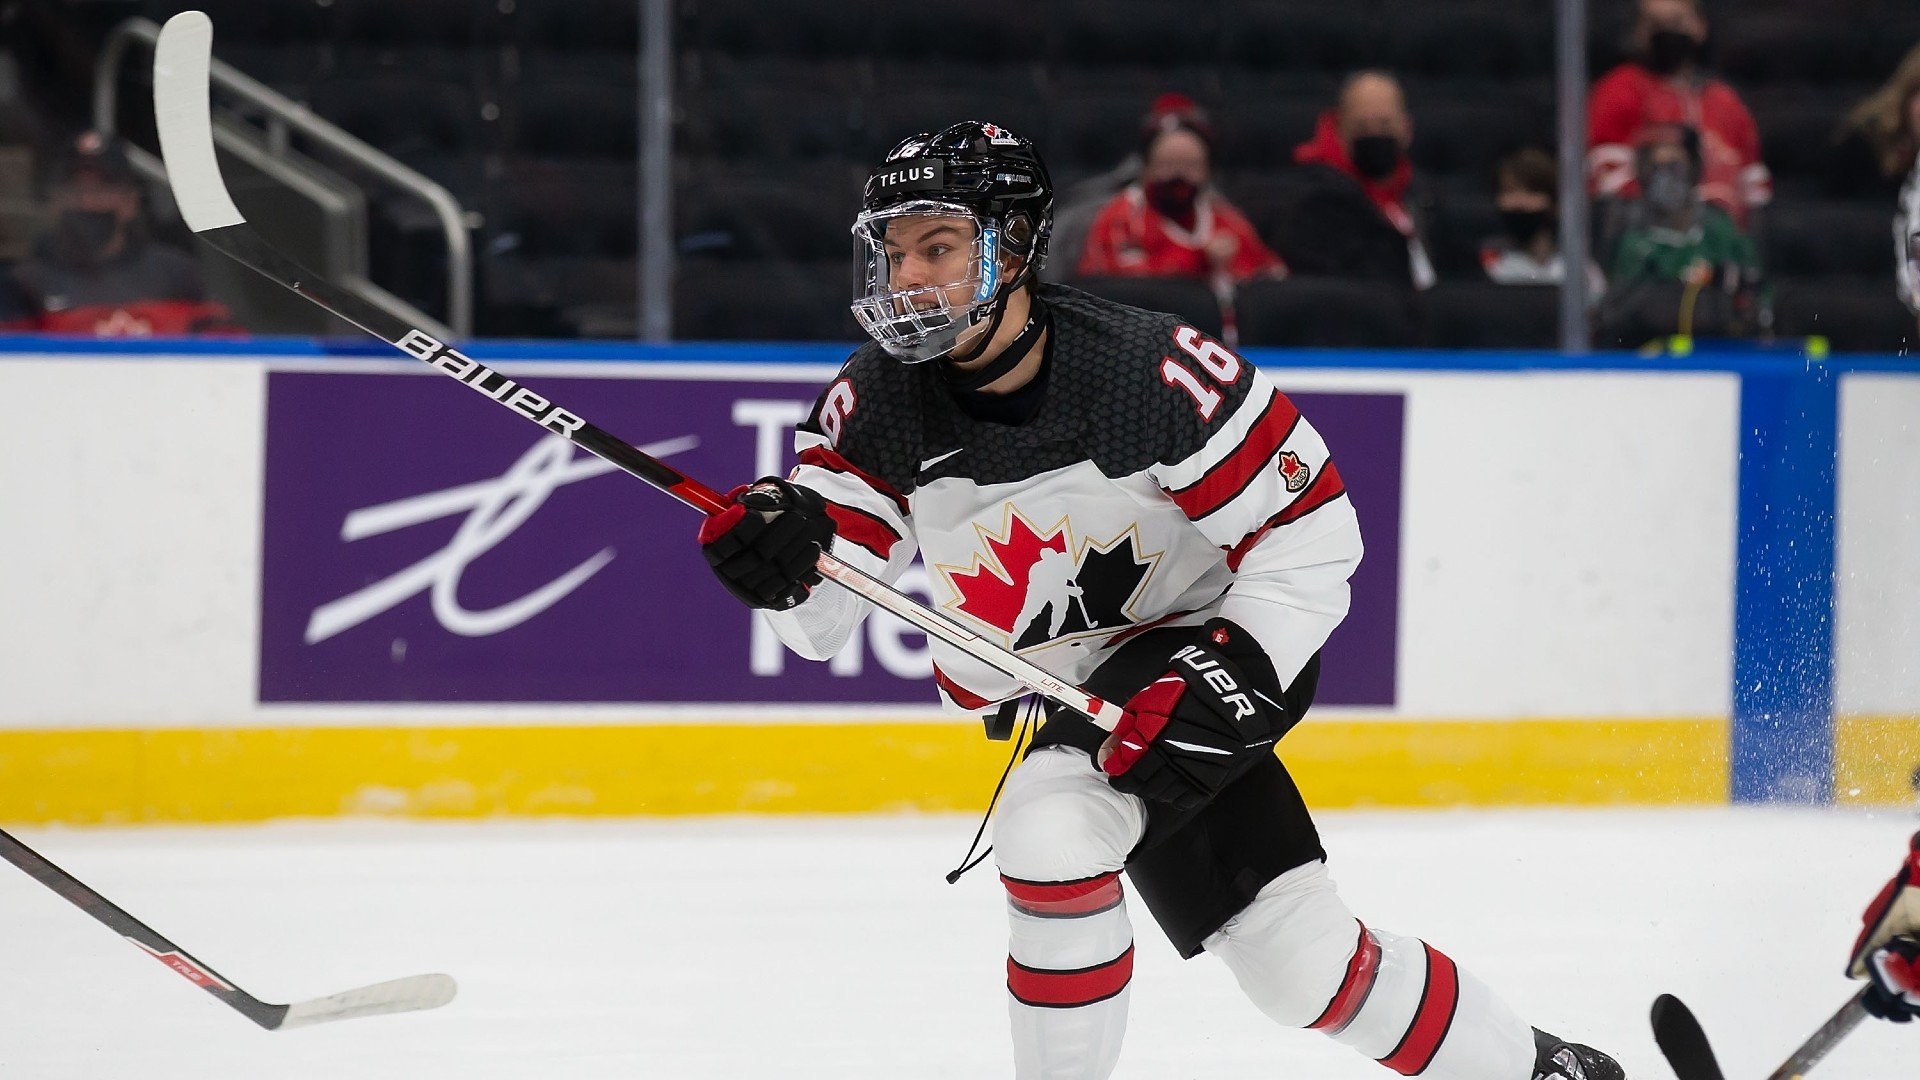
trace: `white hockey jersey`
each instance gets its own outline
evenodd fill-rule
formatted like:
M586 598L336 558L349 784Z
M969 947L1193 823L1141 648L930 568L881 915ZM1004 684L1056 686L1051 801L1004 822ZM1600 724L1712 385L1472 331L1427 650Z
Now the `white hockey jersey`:
M790 478L823 494L838 527L833 554L891 583L919 552L928 570L933 606L1065 679L1081 684L1115 647L1149 625L1196 625L1218 615L1243 626L1261 642L1282 679L1291 682L1349 610L1349 578L1363 553L1356 516L1323 439L1261 372L1176 318L1115 304L1063 286L1043 285L1039 294L1052 318L1044 402L1018 426L972 419L956 405L933 364L905 365L871 344L854 352L795 435L799 461ZM827 583L793 610L768 615L777 635L802 656L824 660L845 643L871 605ZM943 643L934 642L935 678L946 703L975 711L1025 692L1015 681Z

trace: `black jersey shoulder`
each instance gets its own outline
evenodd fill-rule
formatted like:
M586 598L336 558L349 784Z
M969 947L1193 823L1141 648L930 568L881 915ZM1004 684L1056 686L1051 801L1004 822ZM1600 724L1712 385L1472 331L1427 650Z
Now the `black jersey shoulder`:
M858 347L819 396L800 430L829 437L835 452L860 470L885 482L901 495L912 493L923 436L923 384L929 364L907 364L886 353L878 344L871 342Z
M1235 357L1236 375L1229 383L1215 378L1182 349L1183 338L1189 347L1222 349L1174 315L1127 306L1063 286L1048 286L1041 294L1054 313L1058 336L1059 383L1048 392L1061 394L1062 403L1091 420L1084 436L1089 455L1109 477L1135 473L1155 464L1182 460L1196 452L1225 424L1254 387L1251 366ZM1178 365L1196 380L1205 401L1188 388L1168 365Z
M1115 303L1067 286L1047 284L1037 292L1052 317L1051 354L1045 402L1027 423L1012 427L968 419L954 403L939 376L937 362L907 365L870 343L857 349L818 399L803 429L832 438L836 452L862 471L881 480L903 496L936 477L960 477L982 485L1013 483L1088 460L1111 478L1139 473L1155 464L1182 460L1200 450L1246 395L1252 380L1243 374L1230 385L1218 385L1182 354L1179 335L1195 333L1176 316ZM1168 359L1184 363L1222 400L1203 418L1193 396L1162 373ZM937 462L931 473L919 467L929 459Z

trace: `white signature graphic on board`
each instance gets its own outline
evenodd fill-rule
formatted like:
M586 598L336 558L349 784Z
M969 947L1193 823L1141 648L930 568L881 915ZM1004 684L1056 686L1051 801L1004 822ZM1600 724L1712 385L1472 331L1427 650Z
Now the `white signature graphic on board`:
M453 537L441 550L386 578L314 609L303 637L307 644L316 644L352 628L425 591L430 593L431 608L439 624L451 633L472 638L498 634L533 618L578 588L614 558L615 550L608 546L545 585L509 603L483 611L468 610L456 598L462 576L472 562L501 543L533 515L557 488L615 471L618 467L585 453L576 457L571 442L554 434L538 441L502 475L350 512L342 523L341 540L348 542L385 534L465 512L466 516ZM662 459L698 446L698 437L685 436L639 447L647 455Z

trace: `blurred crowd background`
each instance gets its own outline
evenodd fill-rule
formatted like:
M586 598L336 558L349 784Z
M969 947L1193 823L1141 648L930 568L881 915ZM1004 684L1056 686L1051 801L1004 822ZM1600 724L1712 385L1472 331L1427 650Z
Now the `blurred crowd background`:
M994 121L1038 142L1060 196L1048 276L1186 318L1241 345L1551 347L1559 343L1560 256L1554 4L1541 0L981 0L961 5L852 0L796 5L764 0L676 0L670 21L672 337L679 339L853 340L851 223L864 175L900 137L966 118ZM1915 336L1916 134L1920 134L1920 4L1900 0L1591 0L1587 41L1587 282L1594 345L1632 348L1676 334L1761 341L1822 336L1837 350L1903 352ZM216 22L216 56L442 186L472 257L473 336L631 339L638 335L643 9L635 0L201 0ZM195 251L140 149L153 147L144 52L106 47L129 18L166 19L180 0L0 0L0 330L107 335L319 333L332 329ZM442 215L366 166L230 101L222 116L257 135L258 181L243 169L235 191L298 252L438 317L455 302Z

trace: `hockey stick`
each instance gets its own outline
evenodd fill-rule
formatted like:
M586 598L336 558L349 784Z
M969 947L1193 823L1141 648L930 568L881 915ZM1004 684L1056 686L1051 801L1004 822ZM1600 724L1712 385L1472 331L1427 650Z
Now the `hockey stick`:
M264 1002L245 991L11 835L0 830L0 857L16 866L141 949L260 1026L270 1031L366 1016L430 1009L447 1004L456 994L456 983L446 974L419 975L363 987L290 1005Z
M1656 1043L1672 1065L1679 1080L1725 1080L1703 1029L1688 1007L1673 995L1662 994L1653 1004L1651 1018ZM1864 988L1852 997L1769 1076L1768 1080L1800 1080L1867 1016L1862 1000L1866 992Z
M505 407L709 516L727 508L727 498L403 321L339 289L274 249L246 220L234 204L219 171L212 138L209 96L212 26L204 12L185 11L167 20L156 45L154 85L156 120L169 183L187 226L212 247L379 339L474 388ZM1084 714L1107 731L1115 730L1122 708L1065 681L822 550L816 567L820 575L1056 702Z

